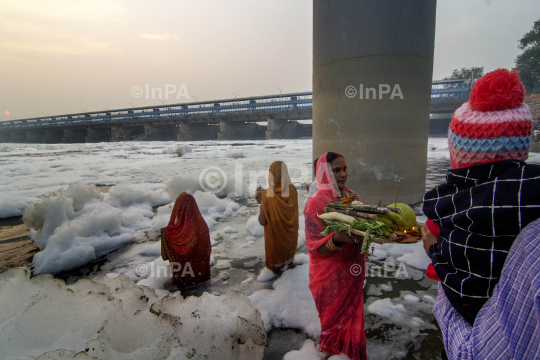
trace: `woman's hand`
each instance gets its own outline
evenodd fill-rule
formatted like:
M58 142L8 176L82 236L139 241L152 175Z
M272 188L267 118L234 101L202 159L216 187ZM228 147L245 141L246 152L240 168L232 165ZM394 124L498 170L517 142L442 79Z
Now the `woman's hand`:
M348 243L361 245L363 242L363 237L358 235L353 234L349 235L347 231L343 231L333 235L333 242L335 246L340 247L344 245L342 244L346 242ZM328 247L327 242L325 244L318 248L318 252L322 255L329 255L335 252Z
M360 235L358 235L351 233L351 235L349 235L347 231L342 231L340 232L335 234L333 240L334 238L334 243L339 246L340 245L335 243L349 243L362 245L364 237Z
M260 210L260 212L258 218L258 220L261 226L265 227L268 223L263 209L261 205Z
M427 227L426 226L422 226L420 230L422 235L423 245L426 253L427 255L430 247L430 246L437 242L437 237L431 233Z
M257 188L255 195L255 199L257 203L261 204L261 195L264 190L262 187L258 187L260 188Z

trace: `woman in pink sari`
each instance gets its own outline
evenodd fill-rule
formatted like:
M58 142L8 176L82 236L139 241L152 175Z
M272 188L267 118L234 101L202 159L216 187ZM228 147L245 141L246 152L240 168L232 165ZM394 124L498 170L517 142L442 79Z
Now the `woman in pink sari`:
M367 359L363 296L362 292L365 275L365 256L361 253L362 237L353 235L349 236L347 232L331 233L325 237L321 235L325 224L317 215L323 213L323 209L329 201L336 201L346 193L356 194L345 186L347 176L345 161L341 155L329 152L320 157L317 164L316 174L319 190L308 202L304 212L306 225L305 230L310 259L309 277L310 281L309 287L312 293L318 311L321 324L321 332L319 346L319 351L334 354L342 353L354 360L362 360Z

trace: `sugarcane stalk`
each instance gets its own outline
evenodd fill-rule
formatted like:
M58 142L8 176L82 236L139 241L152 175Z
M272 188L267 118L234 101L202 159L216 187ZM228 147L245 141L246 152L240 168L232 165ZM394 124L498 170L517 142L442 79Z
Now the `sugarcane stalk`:
M344 209L337 209L330 207L325 207L323 208L324 212L336 212L344 214L355 217L359 217L367 219L376 221L378 220L376 215L367 213L350 210Z
M359 211L367 213L378 214L386 214L390 211L400 214L401 210L397 208L380 207L370 204L353 205L351 204L344 204L338 201L332 201L327 203L327 206L330 207L340 209Z

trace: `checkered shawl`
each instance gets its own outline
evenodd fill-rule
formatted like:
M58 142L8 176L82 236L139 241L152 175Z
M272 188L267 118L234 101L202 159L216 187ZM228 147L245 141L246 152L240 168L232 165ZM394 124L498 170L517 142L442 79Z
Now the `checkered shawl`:
M439 251L433 255L432 262L448 298L457 309L463 304L472 305L476 310L473 316L491 296L498 281L507 256L515 239L524 227L540 217L540 166L527 164L516 160L504 160L458 169L449 170L446 177L446 183L436 187L425 194L423 209L425 215L439 225L441 233L437 241Z
M476 359L540 359L540 290L540 219L526 227L514 242L503 269L500 281L496 286L491 299L482 307L472 327L457 312L448 300L440 284L439 293L433 312L440 326L447 355L449 359L469 360Z

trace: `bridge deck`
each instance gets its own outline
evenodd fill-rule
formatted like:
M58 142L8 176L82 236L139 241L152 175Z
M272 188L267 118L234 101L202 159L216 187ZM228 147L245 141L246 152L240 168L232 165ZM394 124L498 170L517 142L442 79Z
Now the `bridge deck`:
M177 124L195 122L218 123L222 121L264 121L269 118L274 118L295 120L310 119L312 108L312 92L307 92L298 93L198 102L168 105L128 108L115 110L78 113L46 117L40 117L0 122L0 131L7 131L49 129L63 127L95 126L100 127L130 125L136 124L149 125ZM433 112L451 112L469 97L469 89L463 86L463 81L459 81L437 81L433 83L431 99Z

